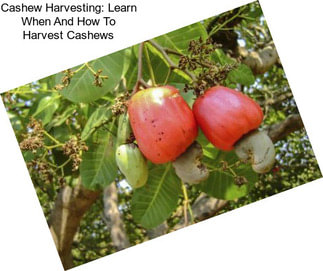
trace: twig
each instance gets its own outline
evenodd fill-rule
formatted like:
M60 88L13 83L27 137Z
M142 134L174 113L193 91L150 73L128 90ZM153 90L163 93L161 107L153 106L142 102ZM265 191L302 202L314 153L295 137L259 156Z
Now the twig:
M201 61L202 60L196 60L198 64L199 64L203 67L207 68L211 68L215 69L214 68L218 69L218 67L209 63ZM164 48L164 49L167 54L171 54L179 56L184 56L183 54L175 50L168 48Z
M237 17L241 16L242 11L244 11L245 10L247 6L243 6L245 7L240 8L239 12L227 20L216 28L213 28L208 35L209 37L213 35L219 30L225 26L227 24L233 20Z
M73 71L73 73L76 73L80 71L86 66L89 64L87 62L85 63L78 68L77 70Z
M45 145L44 147L48 150L49 150L60 147L64 145L62 142L61 144L59 144L48 146Z
M140 85L145 86L143 87L148 88L152 87L141 78L139 81Z
M144 42L139 45L138 56L138 68L137 81L133 90L131 94L132 95L134 95L139 89L140 85L147 86L149 85L142 79L143 65L142 59L143 55Z
M85 65L90 71L94 76L98 76L98 78L107 79L108 79L108 76L106 75L99 75L100 72L96 72L90 65L87 61L85 64Z
M169 68L165 79L163 85L166 85L167 84L171 74L171 70L172 72L171 68Z
M186 187L184 183L182 181L182 188L184 199L184 217L185 225L189 225L188 224L187 210L189 211L191 223L192 225L194 222L194 217L193 212L190 205L188 196Z
M164 48L164 49L167 54L171 54L179 56L183 56L183 54L177 51L170 48Z
M284 120L278 123L276 123L270 126L265 128L269 136L273 142L276 142L284 138L291 133L301 129L305 127L304 126L301 118L299 114L293 114L291 115L290 115Z
M164 48L154 41L152 40L148 40L148 42L160 52L163 56L166 61L172 70L173 69L177 69L184 72L186 74L194 81L196 81L196 76L192 73L186 69L184 70L182 70L172 61L167 53Z
M260 102L259 103L261 106L272 105L282 102L288 99L293 97L292 93L290 92L286 92L288 93L282 94L279 96L275 98L271 98L264 100L266 101Z
M54 142L59 145L62 145L62 143L58 141L58 140L53 137L48 133L44 130L43 131L44 135L46 136Z

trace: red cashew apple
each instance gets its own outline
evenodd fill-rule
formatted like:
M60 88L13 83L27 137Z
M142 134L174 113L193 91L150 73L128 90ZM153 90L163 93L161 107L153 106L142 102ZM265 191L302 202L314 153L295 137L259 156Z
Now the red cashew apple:
M267 172L273 165L275 157L274 145L266 133L257 131L253 132L261 125L263 118L263 113L259 105L253 100L246 95L238 91L221 86L216 86L207 90L204 95L198 97L193 106L193 111L197 122L203 132L207 138L213 145L222 150L229 151L235 149L239 159L251 161L254 171L261 173Z
M263 119L263 114L259 105L249 97L237 91L221 86L217 86L209 89L201 96L196 100L193 106L193 111L199 126L207 138L213 145L222 150L231 150L234 148L234 144L245 134L259 127Z
M185 101L180 95L178 90L171 86L161 86L142 90L133 95L129 101L128 108L130 123L138 145L139 149L147 159L156 164L166 163L174 160L186 150L193 142L197 135L198 131L197 125L192 111Z

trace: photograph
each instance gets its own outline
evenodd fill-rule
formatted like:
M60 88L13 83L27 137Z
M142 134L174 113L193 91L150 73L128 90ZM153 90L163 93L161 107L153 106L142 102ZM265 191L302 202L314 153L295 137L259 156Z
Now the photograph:
M34 187L63 267L67 270L153 239L320 178L322 175L283 67L259 2L256 1L200 21L118 51L4 92L1 96L27 168Z

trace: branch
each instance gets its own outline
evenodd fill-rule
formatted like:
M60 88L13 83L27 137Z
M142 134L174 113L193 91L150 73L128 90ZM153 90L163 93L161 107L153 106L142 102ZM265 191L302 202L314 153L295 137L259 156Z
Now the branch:
M230 201L228 201L207 196L205 193L201 193L192 206L192 208L194 216L194 221L197 222L207 219L212 217L222 210L229 202ZM174 227L174 230L177 230L186 226L184 218L182 218L178 224Z
M183 54L173 49L169 48L164 48L164 49L167 54L171 54L179 56L183 56Z
M143 69L143 61L142 63L143 54L144 42L139 45L138 56L138 66L137 81L131 95L134 95L139 89L139 88L141 85L145 87L145 88L149 88L150 86L144 81L142 77Z
M271 42L267 44L264 48L257 51L248 52L244 47L239 47L239 53L243 59L243 63L250 67L254 74L262 74L266 72L268 70L278 61L279 57L273 42L271 40Z
M147 235L149 239L150 240L163 235L167 233L168 228L169 228L167 223L165 220L163 223L156 227L152 229L148 229L147 231Z
M118 209L118 195L117 188L114 182L104 189L103 197L104 209L103 213L104 217L104 221L105 221L111 236L112 241L114 245L118 251L126 248L130 246L130 243L127 236L122 218L122 217Z
M195 214L195 221L201 221L209 218L212 217L222 210L228 203L229 201L213 198L208 197L206 194L202 193L196 200L192 206L194 214Z
M291 133L298 130L302 129L304 126L301 118L299 114L295 114L288 116L286 119L279 123L271 125L265 129L272 140L274 142L276 142L282 139Z
M261 102L258 102L260 106L265 106L274 105L282 102L288 99L293 97L293 94L291 92L287 92L287 93L282 94L275 98L271 98Z
M77 231L82 218L85 213L96 200L101 192L97 191L92 191L84 188L79 180L77 185L73 188L69 186L65 186L59 193L55 203L54 208L49 219L50 230L63 265L65 269L73 268L73 263L71 251L74 237Z
M142 56L144 43L142 43L139 45L138 56L138 66L137 81L133 90L132 94L135 94L139 89L140 85L140 81L142 78Z
M224 21L223 23L219 24L217 24L217 26L209 31L208 35L211 36L218 32L220 30L225 26L227 25L235 19L240 16L243 11L247 8L247 6L243 6L241 7L231 11L232 13L236 13L232 16L231 16ZM236 23L232 24L234 25L231 24L231 26L235 25ZM236 21L239 22L240 20Z

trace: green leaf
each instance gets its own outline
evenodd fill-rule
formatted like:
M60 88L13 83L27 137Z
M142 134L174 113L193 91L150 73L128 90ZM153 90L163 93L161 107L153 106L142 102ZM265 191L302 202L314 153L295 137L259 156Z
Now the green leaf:
M189 106L190 106L191 109L195 101L196 97L193 90L190 90L186 92L182 91L180 93L181 95Z
M92 113L85 126L82 132L81 137L82 140L86 140L91 134L93 132L101 125L105 122L109 120L111 118L112 114L110 109L106 107L99 107Z
M233 175L230 170L222 170L222 166L221 161L224 161L231 165L238 161L238 157L236 155L234 151L229 152L220 150L215 147L210 143L202 132L200 130L198 135L197 140L201 145L203 149L203 163L205 163L211 172L209 178L205 181L199 184L198 187L204 192L211 196L216 198L229 200L238 198L246 195L253 187L258 178L258 174L253 171L250 165L240 164L238 167L234 166L232 168L237 176L242 176L247 177L248 183L239 187L235 184L235 180Z
M137 55L135 51L136 49L138 52L138 46L132 46L131 49L129 56L128 54L127 56L129 64L129 66L126 73L125 73L124 77L126 81L126 85L127 89L132 89L134 86L137 80L138 68L138 59Z
M250 11L246 14L247 17L256 18L257 18L263 15L262 11L259 5L253 4L255 5L251 5L250 7Z
M206 40L208 36L207 32L204 26L199 22L198 22L171 32L168 33L160 36L154 39L161 45L161 46L177 50L179 52L186 54L187 52L188 46L190 41L193 40L198 40L201 36L203 40Z
M51 89L55 87L56 79L55 80L56 75L55 74L41 79L40 78L39 82L43 87L45 84L46 88L45 86L46 89Z
M36 156L32 151L28 150L26 151L22 151L22 154L24 159L26 163L31 162L34 158L35 160L35 156Z
M233 169L238 176L244 176L248 181L248 183L241 186L240 187L234 183L234 177L229 170L224 171L218 170L211 172L210 177L204 182L199 185L201 190L211 196L216 198L228 200L232 200L246 195L253 187L258 177L257 173L255 173L249 165L242 164L238 167Z
M83 159L80 166L80 172L82 183L86 188L94 190L101 189L105 187L115 180L117 176L117 166L115 160L115 137L109 132L101 130L98 130L93 136L87 143L89 150L83 154L82 159Z
M51 129L50 131L51 135L59 141L61 142L65 142L69 140L71 135L70 132L69 128L65 125L60 125L62 126L56 126L52 128Z
M54 94L50 96L46 96L39 101L37 108L35 113L33 113L33 117L42 121L43 125L45 125L50 122L53 116L53 115L58 108L60 103L60 96L56 94Z
M157 84L164 84L170 70L170 66L162 55L158 50L148 43L146 45L148 49L148 51L150 62L154 72L155 79ZM167 83L173 85L175 81L177 83L182 83L184 84L189 82L190 78L184 73L183 72L176 69L177 70L172 70L172 71L168 79ZM143 60L143 75L146 80L150 80L150 75L149 71L146 57L144 55Z
M283 111L279 110L276 111L279 121L280 120L284 120L286 117L285 113Z
M90 70L86 66L80 71L75 74L72 78L70 83L68 87L64 88L62 92L61 92L63 96L73 102L78 103L82 102L87 103L92 102L100 98L109 92L113 91L119 83L122 76L125 71L124 67L125 61L126 50L122 50L117 52L97 59L88 63L93 69L95 71L102 69L102 75L107 75L109 78L103 81L102 87L96 86L93 84L94 76ZM56 83L60 83L63 76L63 74L61 73L56 75Z
M200 143L203 149L203 153L205 158L211 159L212 162L217 161L218 158L221 153L221 151L213 146L208 140L205 136L201 130L199 130L198 136L196 140Z
M167 219L177 207L177 203L181 192L181 185L172 168L170 162L166 165L156 166L150 170L148 181L144 187L134 190L131 206L132 215L135 221L147 229L155 227Z
M130 66L132 63L132 47L127 47L129 48L126 48L122 50L124 54L123 63L123 68L122 75L125 75L128 71L130 67Z
M229 72L227 79L232 82L235 83L237 83L248 86L252 85L255 81L255 78L250 68L244 64L240 64L237 68Z
M20 119L16 114L9 111L7 113L9 117L11 124L15 132L20 131L22 128L21 120Z
M48 125L49 129L52 127L56 127L62 125L72 114L76 110L76 106L74 105L70 105L59 115L54 118Z
M222 65L228 64L232 64L236 61L235 60L226 55L222 49L217 49L212 53L211 58L212 60Z

